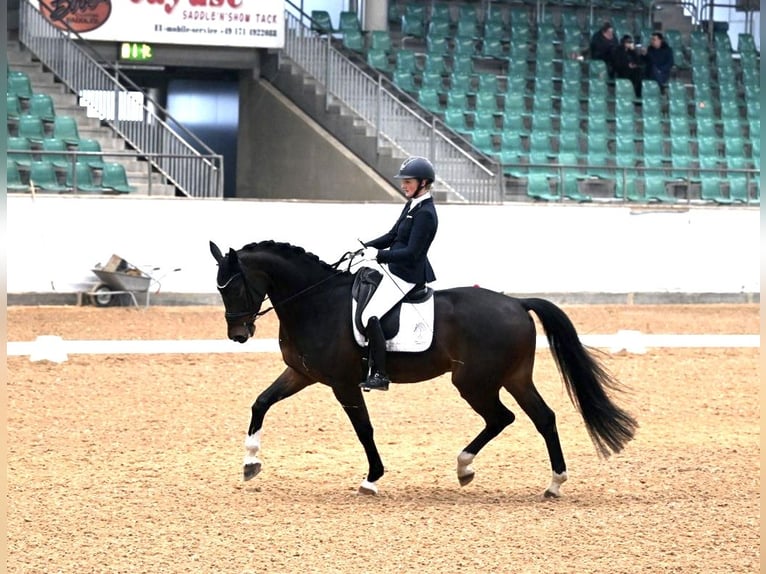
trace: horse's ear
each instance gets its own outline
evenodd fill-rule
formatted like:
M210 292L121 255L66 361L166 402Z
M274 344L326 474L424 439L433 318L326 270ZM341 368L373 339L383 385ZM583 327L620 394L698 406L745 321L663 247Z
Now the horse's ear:
M223 259L223 256L221 251L217 245L213 242L211 241L209 243L210 245L210 249L211 253L218 263L220 264Z
M237 261L238 259L237 252L232 248L231 247L227 255L231 261Z

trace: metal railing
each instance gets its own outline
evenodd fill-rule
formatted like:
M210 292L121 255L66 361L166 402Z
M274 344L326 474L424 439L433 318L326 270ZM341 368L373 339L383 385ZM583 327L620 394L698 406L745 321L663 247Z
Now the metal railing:
M21 0L20 5L20 41L73 92L78 95L81 105L87 105L136 151L135 157L146 160L183 194L192 197L223 197L223 158L177 122L146 93L141 102L130 92L144 92L119 71L111 73L102 65L97 54L80 35L71 30L63 31L53 25L27 0ZM87 96L98 92L115 94L113 99ZM134 109L141 109L143 117L139 121L133 118ZM130 116L126 112L125 107L130 107Z
M304 15L300 18L286 10L285 47L281 53L324 87L327 107L334 101L355 114L377 138L378 147L393 147L405 155L420 155L428 157L437 165L437 179L433 189L446 193L449 200L470 203L499 203L503 201L504 179L496 161L486 157L478 158L455 143L453 135L440 120L427 113L410 97L400 90L385 77L374 78L334 47L330 35L320 35L311 29L310 18Z

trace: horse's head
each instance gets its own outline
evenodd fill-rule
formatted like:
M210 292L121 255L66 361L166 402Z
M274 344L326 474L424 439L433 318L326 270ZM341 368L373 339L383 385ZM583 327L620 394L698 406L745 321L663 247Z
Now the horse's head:
M217 286L224 304L229 339L240 343L244 343L255 334L255 322L266 294L266 277L261 278L254 276L249 280L241 266L237 252L231 248L225 257L216 244L211 241L210 246L211 253L218 263Z

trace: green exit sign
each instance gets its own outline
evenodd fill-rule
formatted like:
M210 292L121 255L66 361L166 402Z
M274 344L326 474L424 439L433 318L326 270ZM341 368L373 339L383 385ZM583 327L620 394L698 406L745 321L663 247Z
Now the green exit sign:
M150 61L153 57L153 51L150 45L143 43L131 43L125 42L120 45L120 57L122 60L135 61Z

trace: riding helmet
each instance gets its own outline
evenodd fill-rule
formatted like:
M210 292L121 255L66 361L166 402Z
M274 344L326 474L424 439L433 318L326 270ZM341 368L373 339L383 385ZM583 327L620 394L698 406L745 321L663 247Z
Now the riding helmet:
M435 171L431 162L426 158L418 156L410 156L401 165L398 174L393 178L400 179L410 178L420 180L427 180L429 184L435 182Z

